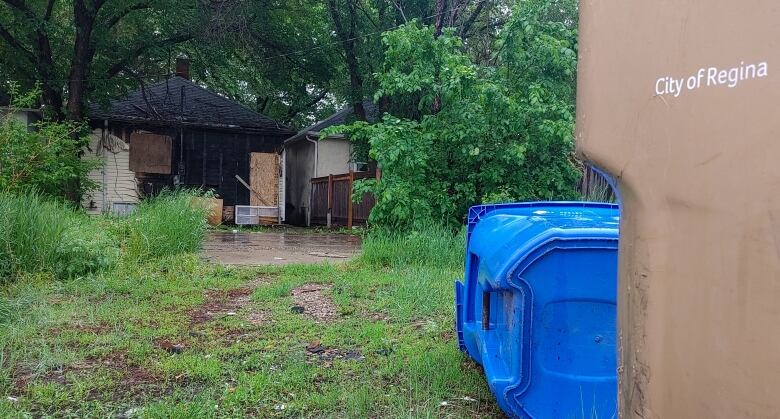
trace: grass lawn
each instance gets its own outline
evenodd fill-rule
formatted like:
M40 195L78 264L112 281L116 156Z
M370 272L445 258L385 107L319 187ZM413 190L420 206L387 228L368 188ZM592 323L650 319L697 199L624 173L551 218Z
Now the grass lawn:
M404 254L415 248L389 241L367 245L365 256L344 264L251 268L229 268L203 263L195 254L187 253L142 263L122 261L113 269L75 279L57 281L44 274L28 275L0 289L0 417L46 416L97 417L482 417L500 416L479 368L457 349L453 317L453 279L461 275L459 262L404 260Z

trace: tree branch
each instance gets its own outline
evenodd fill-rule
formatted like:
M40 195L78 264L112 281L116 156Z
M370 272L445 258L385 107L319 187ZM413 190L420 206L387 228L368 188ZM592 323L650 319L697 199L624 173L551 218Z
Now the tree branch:
M445 16L447 10L448 4L447 0L436 0L435 27L434 33L434 37L437 38L442 34Z
M56 1L57 0L49 0L47 4L46 10L43 19L45 21L49 21L51 17L53 10L54 5Z
M127 7L116 14L107 19L104 26L108 29L111 29L119 23L126 16L133 11L142 10L151 8L151 4L148 2L141 2Z
M465 38L468 34L469 30L470 30L474 23L481 13L484 6L487 2L487 0L483 0L479 2L473 12L471 13L462 26L459 32L460 38Z
M373 16L371 16L369 12L362 6L360 2L357 2L356 6L376 29L377 28L379 27L378 21L377 23Z
M140 46L134 50L126 57L110 66L106 73L106 77L110 78L116 76L120 72L134 60L150 49L176 45L177 44L185 42L194 38L194 34L180 34L156 42Z
M393 3L398 11L400 12L401 16L402 17L405 24L408 23L408 20L402 6L398 1L394 0L392 0Z
M37 64L36 63L36 58L34 53L26 48L3 26L0 23L0 37L6 41L6 43L14 49L23 54L28 61L33 65Z
M308 102L303 105L295 107L290 107L287 112L285 119L285 122L289 122L298 114L305 110L314 106L325 98L329 92L327 89L323 89L323 90Z

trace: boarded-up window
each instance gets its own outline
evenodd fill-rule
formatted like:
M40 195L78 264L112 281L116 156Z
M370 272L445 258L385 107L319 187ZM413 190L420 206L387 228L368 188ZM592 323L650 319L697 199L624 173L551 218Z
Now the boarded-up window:
M132 133L130 137L130 146L129 167L131 171L143 173L167 174L171 174L172 150L172 140L170 136L146 133Z
M279 155L275 153L251 153L250 166L250 185L253 191L250 195L250 205L255 206L278 206L279 180Z

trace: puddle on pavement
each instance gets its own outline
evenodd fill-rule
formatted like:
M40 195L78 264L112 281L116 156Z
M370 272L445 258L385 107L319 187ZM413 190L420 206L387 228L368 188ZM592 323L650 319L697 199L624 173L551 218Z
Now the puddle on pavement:
M207 260L218 263L233 265L253 265L276 264L305 263L317 263L325 261L337 262L347 260L360 252L361 237L345 234L295 234L280 232L210 232L203 246L203 255Z

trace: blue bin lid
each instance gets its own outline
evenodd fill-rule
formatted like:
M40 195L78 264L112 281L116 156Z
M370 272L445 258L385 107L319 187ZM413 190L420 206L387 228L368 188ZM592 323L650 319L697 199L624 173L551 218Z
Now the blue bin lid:
M574 202L537 202L528 203L475 206L470 210L469 217L465 284L456 286L458 335L463 348L484 367L488 382L500 405L511 417L552 417L596 410L599 416L612 416L616 407L616 377L615 318L617 247L619 216L618 206L613 204ZM482 304L489 304L490 330L482 328ZM488 295L491 302L485 303L482 295Z
M523 255L531 255L535 249L552 240L582 239L586 238L596 240L601 238L612 241L616 240L619 226L619 206L615 204L586 202L531 202L520 203L481 205L472 207L469 212L467 243L468 252L479 256L483 265L495 270L499 269L503 272L491 272L493 278L502 277L511 264ZM479 237L473 241L473 235L479 225Z

